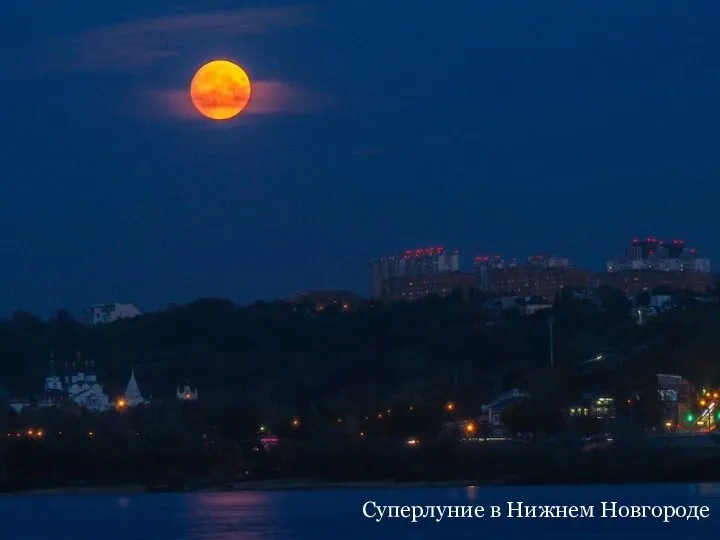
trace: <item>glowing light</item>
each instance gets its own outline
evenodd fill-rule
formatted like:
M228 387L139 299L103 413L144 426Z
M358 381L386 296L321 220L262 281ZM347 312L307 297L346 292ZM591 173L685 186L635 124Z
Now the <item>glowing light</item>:
M291 423L293 427L299 427L300 423L300 422L299 418L294 418Z
M407 440L406 443L409 446L417 446L419 443L420 445L420 440L416 438L411 438Z
M251 93L251 84L248 75L240 66L225 60L216 60L203 65L195 74L190 85L190 95L193 103L199 112L208 118L215 120L227 120L236 116L245 109L250 99Z
M470 422L469 422L465 425L465 429L466 433L471 434L475 432L476 431L476 427L474 423Z
M706 401L703 399L701 399L699 403L701 406L705 407L706 405Z
M447 412L451 412L455 410L455 405L453 402L449 402L445 404L445 409Z
M365 432L360 432L360 435L359 433L360 438L364 438L365 436Z

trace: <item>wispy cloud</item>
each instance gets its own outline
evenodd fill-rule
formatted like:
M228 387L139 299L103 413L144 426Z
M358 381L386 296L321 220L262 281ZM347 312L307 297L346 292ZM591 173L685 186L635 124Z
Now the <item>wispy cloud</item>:
M247 116L255 116L305 114L316 112L330 107L332 103L328 98L305 90L294 84L277 80L253 81L251 100L242 115ZM195 108L191 100L188 89L171 89L167 90L139 90L132 95L131 104L131 112L137 115L175 121L199 121L206 120Z
M41 72L56 71L131 71L152 66L158 62L178 55L182 41L187 41L188 35L197 32L209 32L225 37L244 35L262 35L279 28L296 27L309 22L311 16L306 6L287 6L268 9L247 9L175 14L162 17L128 21L88 30L77 34L56 37L36 45L28 56L35 59L34 63L35 69Z

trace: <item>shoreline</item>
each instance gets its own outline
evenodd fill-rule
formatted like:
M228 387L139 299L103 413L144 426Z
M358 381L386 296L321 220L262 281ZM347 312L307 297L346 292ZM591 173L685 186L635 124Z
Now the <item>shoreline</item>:
M239 482L229 485L204 488L197 491L206 493L225 492L250 491L277 491L300 490L341 489L382 489L412 487L464 487L479 484L470 480L441 481L411 481L405 482L388 480L380 481L343 481L331 482L300 479L294 480L270 480Z
M93 495L97 494L118 495L162 493L213 493L255 491L280 491L303 490L342 489L382 489L412 487L464 487L479 484L471 481L413 481L409 482L383 481L355 481L333 482L316 481L304 479L266 480L236 482L185 491L161 490L153 491L144 486L137 485L119 486L103 486L65 487L25 490L3 493L0 496L27 495L37 496L48 495ZM503 485L498 482L493 485Z
M590 478L580 476L570 481L566 478L557 477L552 480L545 478L533 478L533 476L510 476L489 480L421 480L400 481L396 480L350 481L335 481L315 480L311 478L289 478L229 481L213 485L203 482L190 488L182 489L167 489L163 486L150 487L136 484L95 486L79 486L33 489L22 490L0 493L0 497L16 495L130 495L160 493L220 493L266 491L360 490L365 489L440 488L483 487L498 487L552 485L616 485L666 483L681 483L694 484L700 482L720 483L720 480L705 477L701 480L694 475L682 479L649 477L643 475L639 477L627 478L622 481L596 477Z

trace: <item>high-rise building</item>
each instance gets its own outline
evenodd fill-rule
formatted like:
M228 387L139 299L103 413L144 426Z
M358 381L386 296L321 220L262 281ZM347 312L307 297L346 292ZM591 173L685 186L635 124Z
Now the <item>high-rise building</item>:
M711 269L710 259L699 257L695 249L686 247L684 240L674 240L667 242L653 237L649 237L644 240L633 239L631 245L625 249L626 258L610 260L607 264L607 271L611 273L627 270L642 270L671 272L682 271L709 273Z
M705 292L713 283L710 260L706 258L698 257L697 250L687 247L684 240L663 241L655 237L649 237L644 240L635 238L625 250L625 258L610 260L607 264L607 273L599 275L600 283L622 290L631 296L644 291L650 292L661 287L676 289L688 289L698 292Z
M445 294L455 288L453 284L459 271L459 251L446 251L444 247L429 247L409 250L400 254L384 257L370 262L370 290L372 298L414 298L428 294Z

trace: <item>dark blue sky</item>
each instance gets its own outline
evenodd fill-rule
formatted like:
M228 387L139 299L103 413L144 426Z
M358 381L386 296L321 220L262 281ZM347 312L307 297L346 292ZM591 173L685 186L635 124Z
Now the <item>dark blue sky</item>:
M636 234L682 239L718 260L715 213L719 191L720 1L675 1L519 0L397 1L347 0L309 4L301 9L273 2L65 2L42 0L33 2L4 2L0 10L0 47L6 67L0 75L0 99L3 106L0 160L0 313L20 307L43 314L105 301L133 302L146 311L203 296L228 296L240 302L289 295L299 288L344 287L366 292L368 259L376 255L429 244L460 248L467 268L475 252L520 256L551 250L598 270ZM188 119L169 109L170 98L187 87L196 67L217 56L239 61L257 84L279 89L272 105L222 126Z

